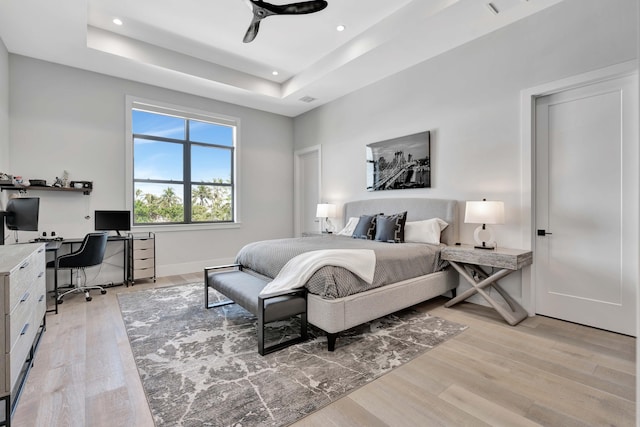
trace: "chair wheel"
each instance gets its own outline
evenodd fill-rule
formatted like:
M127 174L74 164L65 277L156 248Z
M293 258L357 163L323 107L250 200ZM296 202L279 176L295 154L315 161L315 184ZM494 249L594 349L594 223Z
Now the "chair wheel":
M86 296L86 301L91 301L92 299L91 295L90 297L89 295L87 298Z
M107 291L103 289L102 291L101 289L101 294L103 294L103 295L107 293Z

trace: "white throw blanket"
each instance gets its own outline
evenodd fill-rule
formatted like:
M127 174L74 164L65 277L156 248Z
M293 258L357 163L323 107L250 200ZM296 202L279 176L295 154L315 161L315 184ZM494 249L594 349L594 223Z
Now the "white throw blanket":
M260 296L266 296L286 290L290 290L302 287L317 270L325 266L333 266L342 267L350 271L368 283L372 284L376 262L375 251L368 249L329 249L306 252L296 256L287 262L272 282L268 283L261 292Z

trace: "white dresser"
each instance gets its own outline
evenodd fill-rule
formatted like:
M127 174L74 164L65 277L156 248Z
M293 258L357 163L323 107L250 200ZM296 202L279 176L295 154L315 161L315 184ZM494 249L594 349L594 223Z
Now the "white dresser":
M32 363L35 351L45 328L46 296L46 274L45 244L41 243L0 246L0 283L4 287L0 293L4 339L0 340L0 399L4 401L4 414L6 425L10 426L10 414L14 409Z
M156 280L155 247L155 234L150 232L148 233L134 233L130 234L131 242L130 263L131 275L130 280L133 285L136 280L147 279L151 279Z

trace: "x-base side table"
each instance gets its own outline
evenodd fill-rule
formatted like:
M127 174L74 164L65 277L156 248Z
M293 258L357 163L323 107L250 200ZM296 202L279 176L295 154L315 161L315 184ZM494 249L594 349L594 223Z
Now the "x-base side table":
M445 307L450 307L478 293L512 326L517 324L528 316L527 311L516 301L498 284L498 280L532 263L533 255L531 251L523 250L500 248L492 250L476 249L472 246L462 245L460 246L450 246L443 249L442 254L442 259L447 260L472 287L472 288L445 303ZM492 287L501 295L508 305L508 309L491 297L485 288ZM491 267L498 270L489 274L481 266Z

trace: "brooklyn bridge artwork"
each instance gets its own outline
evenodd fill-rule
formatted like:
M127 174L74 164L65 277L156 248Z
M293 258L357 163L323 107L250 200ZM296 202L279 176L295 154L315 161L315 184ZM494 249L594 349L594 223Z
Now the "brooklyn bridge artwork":
M431 170L430 157L430 131L420 133L373 143L367 145L367 190L371 191L401 189L422 188L431 188L430 174Z

